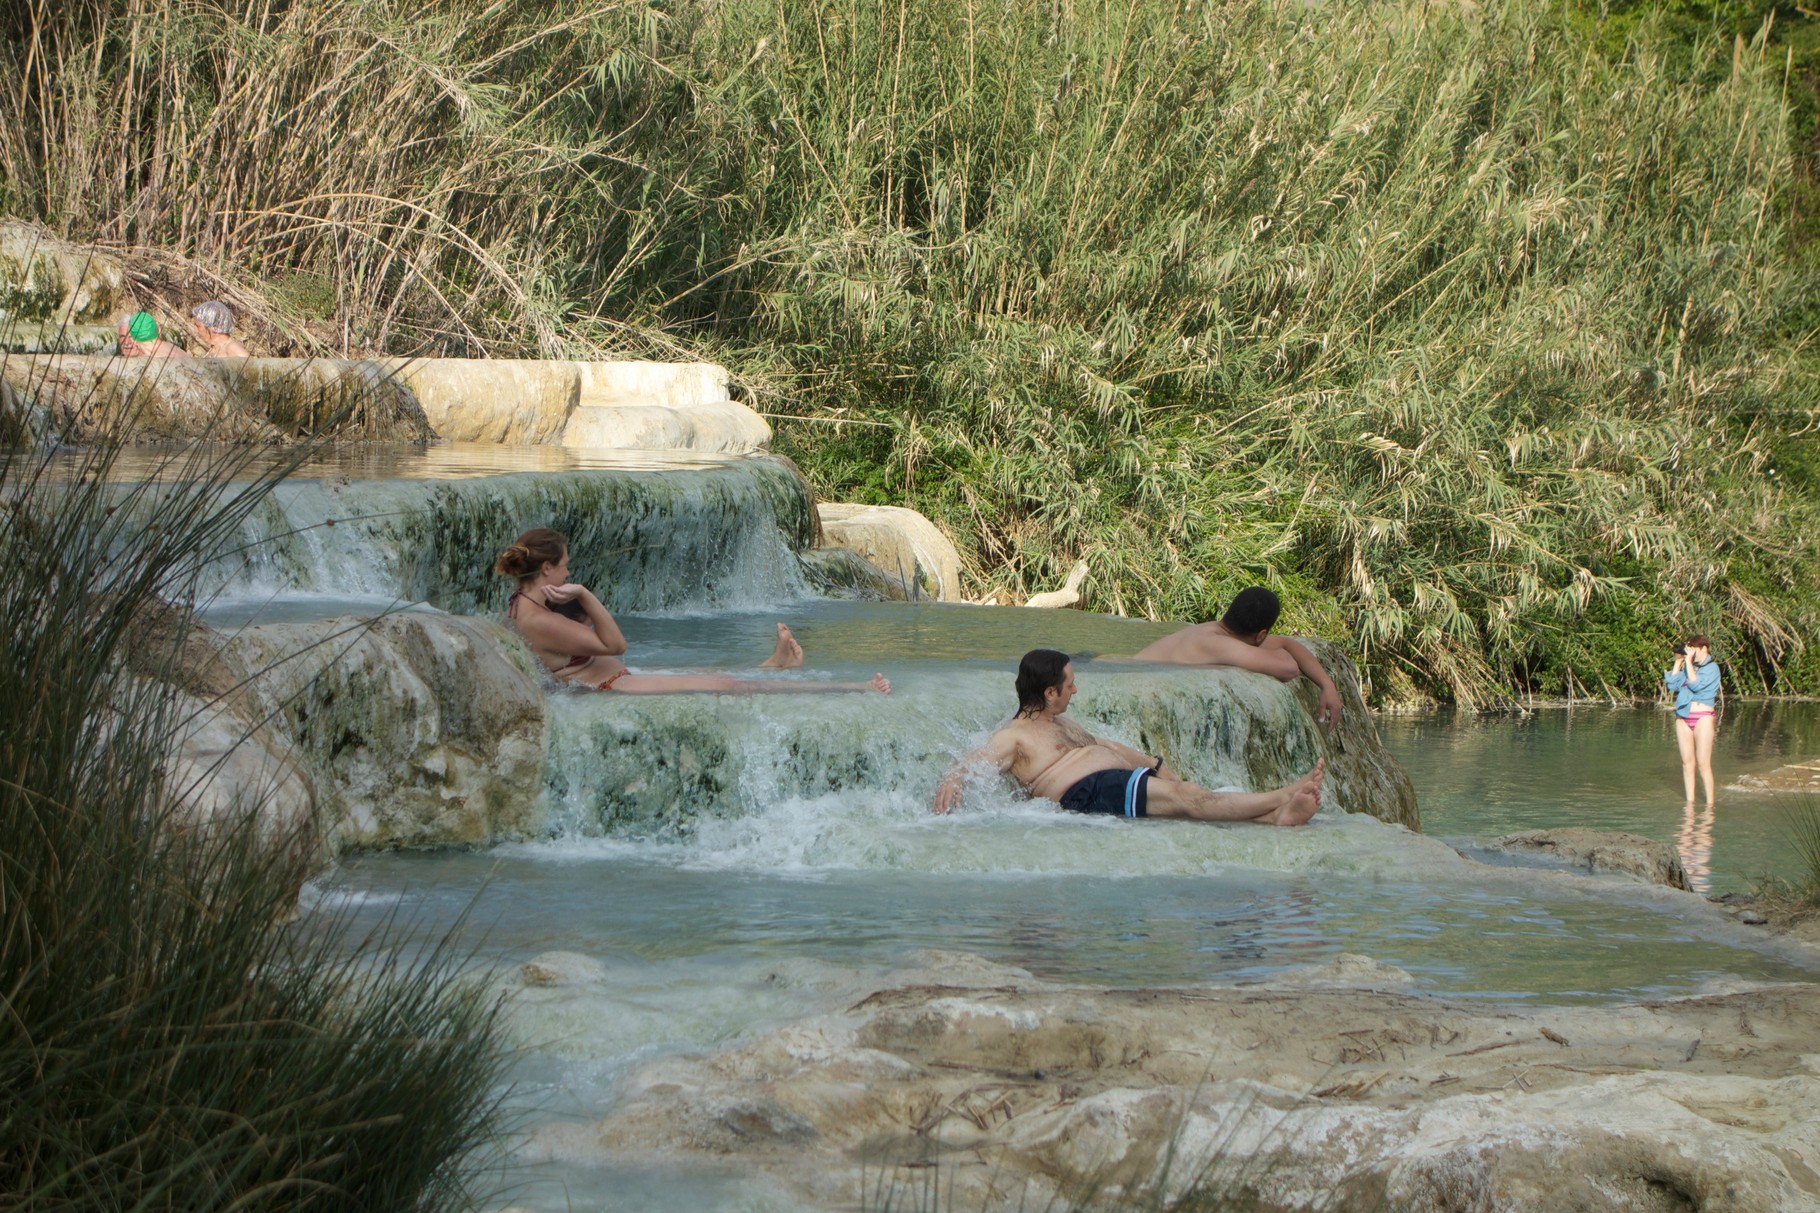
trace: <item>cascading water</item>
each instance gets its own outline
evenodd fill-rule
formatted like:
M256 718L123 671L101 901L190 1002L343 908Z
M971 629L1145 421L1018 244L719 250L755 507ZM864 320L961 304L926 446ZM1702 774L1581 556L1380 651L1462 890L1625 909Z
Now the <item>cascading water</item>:
M624 468L525 473L447 480L291 480L280 487L247 524L243 551L220 566L223 603L309 596L317 599L420 602L461 614L501 610L510 587L491 570L496 553L526 528L546 525L569 535L575 576L586 578L610 610L703 610L801 597L806 591L795 552L808 542L811 523L807 502L792 471L771 459L696 459L674 468Z

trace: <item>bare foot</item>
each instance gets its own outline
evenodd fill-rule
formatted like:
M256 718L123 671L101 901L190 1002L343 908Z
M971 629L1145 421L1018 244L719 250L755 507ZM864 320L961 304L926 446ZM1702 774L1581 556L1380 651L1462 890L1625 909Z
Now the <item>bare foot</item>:
M875 673L874 677L868 684L868 688L879 693L889 694L891 689L889 681L880 673Z
M1315 766L1307 775L1284 788L1290 797L1269 819L1272 824L1284 826L1300 825L1311 819L1319 810L1321 790L1324 774L1324 760L1318 760Z
M778 622L776 647L771 657L760 664L759 668L788 669L800 667L804 661L804 654L800 645L795 639L787 625Z

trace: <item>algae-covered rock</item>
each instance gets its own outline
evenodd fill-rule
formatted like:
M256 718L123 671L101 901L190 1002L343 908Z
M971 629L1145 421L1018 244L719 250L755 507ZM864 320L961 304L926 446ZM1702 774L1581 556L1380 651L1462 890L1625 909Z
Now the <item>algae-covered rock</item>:
M1361 810L1387 821L1420 830L1420 816L1414 785L1404 768L1385 749L1373 712L1364 704L1357 667L1336 643L1302 637L1301 642L1329 674L1342 695L1342 720L1332 731L1316 730L1332 783L1349 789L1350 803L1368 807ZM1291 684L1311 723L1318 709L1319 689L1305 678Z
M8 334L24 334L40 345L61 327L101 325L125 307L125 275L118 261L99 250L65 243L39 227L11 220L0 220L0 348L15 348Z
M534 833L544 747L544 690L522 646L490 620L407 611L369 622L347 619L248 627L222 640L223 655L253 678L253 693L263 707L276 713L317 777L325 837L335 851L358 847L478 845Z

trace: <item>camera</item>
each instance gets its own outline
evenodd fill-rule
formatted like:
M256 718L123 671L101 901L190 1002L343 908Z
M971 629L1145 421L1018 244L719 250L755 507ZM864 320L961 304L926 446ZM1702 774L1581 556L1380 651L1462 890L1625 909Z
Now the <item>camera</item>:
M1676 655L1684 656L1686 653L1686 649L1684 645L1680 644L1674 644L1672 651Z

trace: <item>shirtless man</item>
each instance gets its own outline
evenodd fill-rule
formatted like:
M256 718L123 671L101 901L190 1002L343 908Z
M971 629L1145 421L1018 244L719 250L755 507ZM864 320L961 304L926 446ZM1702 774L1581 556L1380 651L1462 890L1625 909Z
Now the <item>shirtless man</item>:
M1065 653L1040 648L1024 655L1015 682L1020 706L1012 721L998 729L981 748L965 756L943 779L934 797L933 811L945 815L958 803L968 768L987 762L1009 773L1033 796L1056 800L1069 810L1129 817L1167 817L1291 826L1306 823L1318 810L1325 763L1319 760L1309 774L1282 788L1266 792L1213 792L1181 779L1159 759L1112 740L1099 738L1062 717L1076 691L1073 667Z
M1133 655L1135 660L1187 665L1222 665L1263 673L1288 683L1305 676L1319 688L1317 721L1330 731L1341 722L1342 700L1335 684L1310 651L1294 639L1269 635L1282 609L1275 593L1264 587L1251 587L1238 593L1220 620L1191 625L1155 642Z

